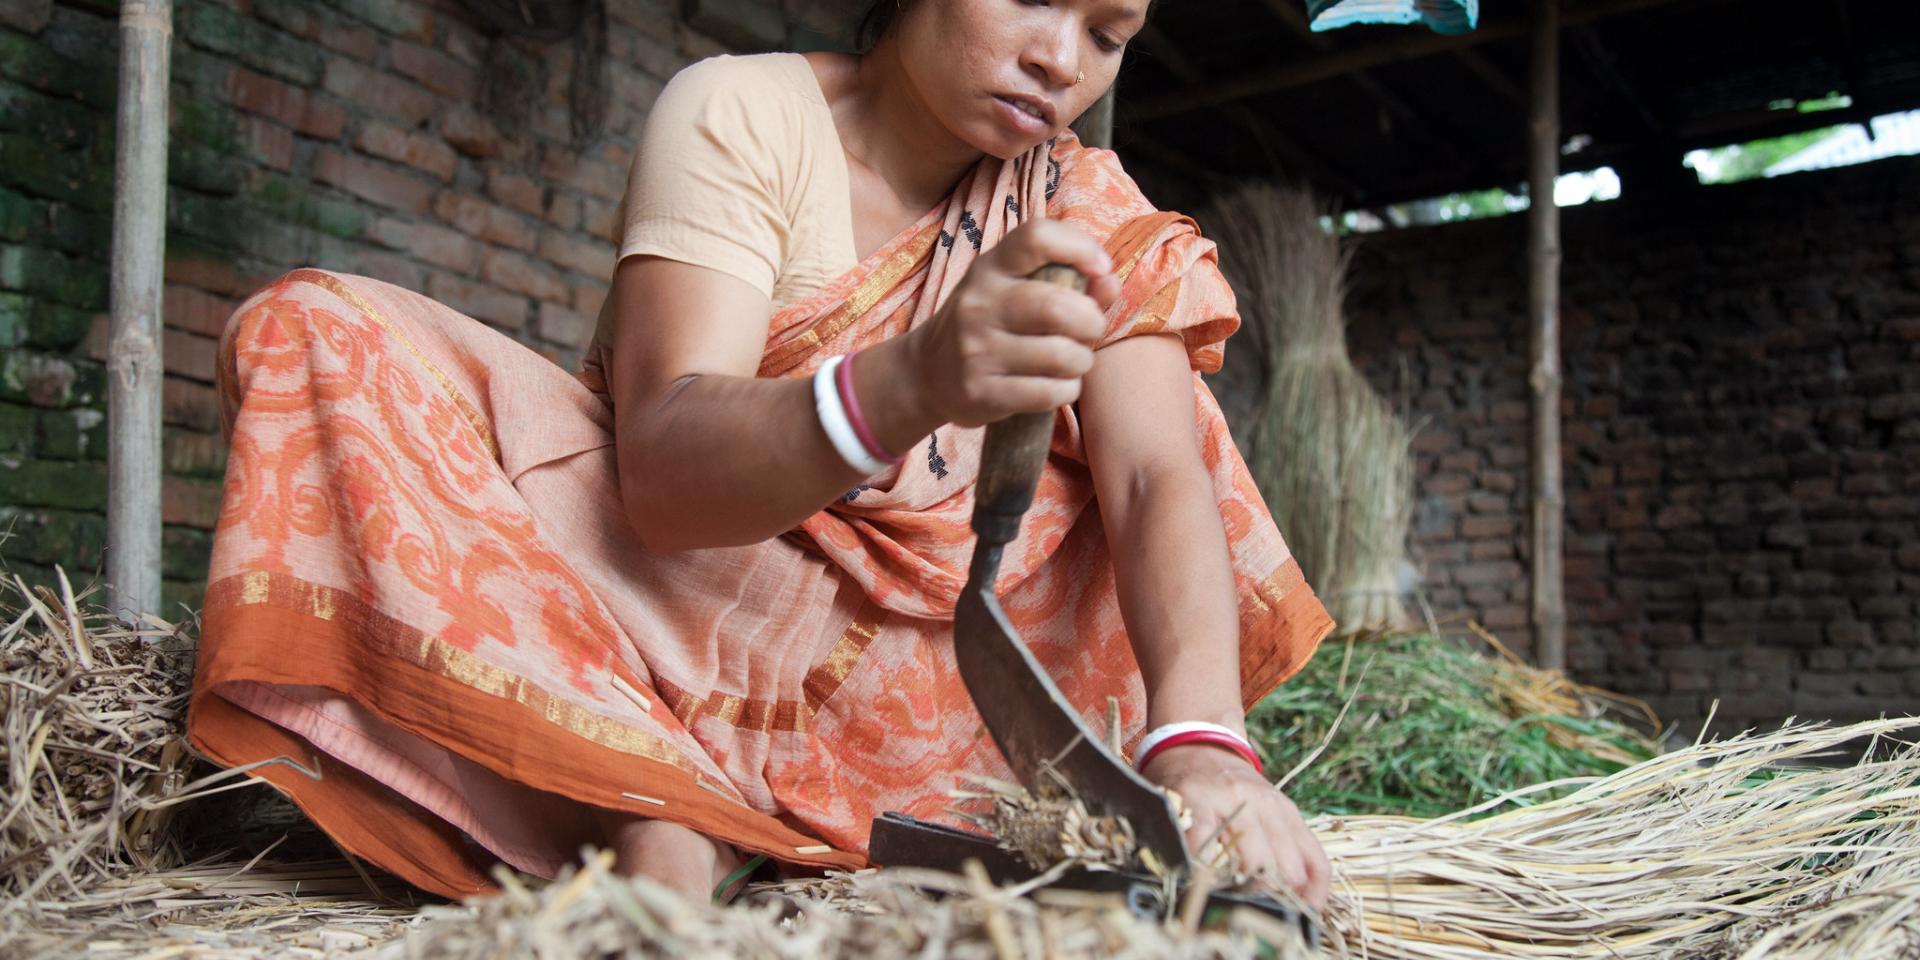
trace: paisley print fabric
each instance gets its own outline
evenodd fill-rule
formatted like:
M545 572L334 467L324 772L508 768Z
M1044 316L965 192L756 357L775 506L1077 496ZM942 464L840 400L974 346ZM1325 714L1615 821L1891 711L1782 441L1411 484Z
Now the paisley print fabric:
M286 758L257 768L350 851L428 890L457 896L490 889L494 861L548 876L595 839L592 806L665 818L794 865L860 867L871 818L889 809L941 820L950 790L971 774L1008 775L952 664L950 621L973 539L968 527L982 431L942 427L898 467L866 481L783 537L746 547L652 554L628 531L616 478L606 357L593 353L575 375L437 302L368 278L300 269L241 305L222 338L218 375L231 453L208 590L189 732L201 751L229 766ZM1153 210L1108 151L1085 149L1068 134L1009 162L987 157L949 199L824 290L774 316L760 376L806 377L826 358L890 338L930 318L973 260L1028 215L1068 219L1104 241L1125 279L1107 338L1179 333L1195 368L1193 414L1229 538L1241 606L1243 707L1301 667L1331 624L1275 529L1199 372L1217 368L1238 316L1210 244L1185 216ZM1076 416L1059 411L1048 465L1021 537L1007 554L998 588L1012 620L1072 701L1099 718L1113 699L1130 738L1143 732L1145 694L1125 631Z

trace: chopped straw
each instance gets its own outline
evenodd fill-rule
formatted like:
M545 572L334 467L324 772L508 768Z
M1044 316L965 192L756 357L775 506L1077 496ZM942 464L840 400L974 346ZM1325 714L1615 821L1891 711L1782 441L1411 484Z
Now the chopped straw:
M350 957L378 960L453 960L471 957L801 957L855 955L865 958L1138 957L1298 957L1302 949L1282 925L1248 910L1204 918L1190 896L1169 923L1132 917L1118 898L1034 882L1000 889L955 872L866 871L755 889L731 907L691 902L654 885L615 877L604 853L548 884L498 871L502 893L457 905L418 906L398 882L366 874L347 861L296 864L250 861L170 865L193 846L164 815L220 784L188 782L175 754L185 680L170 644L192 640L166 624L124 628L87 613L59 590L25 594L4 633L7 714L0 955L137 958ZM1319 816L1310 821L1335 865L1323 956L1433 960L1522 957L1784 960L1892 960L1920 955L1920 750L1910 743L1920 719L1900 718L1836 728L1802 724L1683 748L1607 775L1540 784L1432 819L1398 816ZM1852 765L1817 767L1862 737L1873 740Z

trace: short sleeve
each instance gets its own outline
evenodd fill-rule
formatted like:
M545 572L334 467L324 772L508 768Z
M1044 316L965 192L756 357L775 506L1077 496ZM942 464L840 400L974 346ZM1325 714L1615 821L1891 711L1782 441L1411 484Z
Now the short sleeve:
M1157 213L1130 222L1117 231L1109 250L1123 271L1122 293L1108 311L1109 329L1097 345L1103 347L1127 337L1174 332L1181 336L1194 370L1216 373L1224 360L1224 342L1241 325L1233 290L1218 268L1216 246L1201 236L1191 220L1179 214Z
M768 89L769 79L739 58L720 56L692 64L676 74L659 95L647 118L629 175L619 256L653 255L710 268L737 277L770 297L789 247L791 224L782 169L796 155L794 111L782 109L783 90Z

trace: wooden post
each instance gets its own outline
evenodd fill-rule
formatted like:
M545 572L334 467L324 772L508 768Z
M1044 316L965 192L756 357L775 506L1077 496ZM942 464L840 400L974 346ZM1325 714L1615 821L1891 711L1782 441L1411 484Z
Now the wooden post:
M107 574L112 612L128 618L160 610L161 495L162 315L166 211L169 64L172 29L171 0L121 0L114 207L110 268L110 329L107 371L108 437Z
M1096 103L1085 111L1071 126L1084 144L1091 147L1111 149L1115 95L1117 80Z
M1564 506L1562 483L1560 429L1561 366L1559 332L1559 291L1562 256L1559 213L1554 197L1559 164L1559 0L1533 0L1529 134L1529 303L1533 431L1530 492L1532 507L1532 616L1537 664L1546 669L1565 669L1563 546Z

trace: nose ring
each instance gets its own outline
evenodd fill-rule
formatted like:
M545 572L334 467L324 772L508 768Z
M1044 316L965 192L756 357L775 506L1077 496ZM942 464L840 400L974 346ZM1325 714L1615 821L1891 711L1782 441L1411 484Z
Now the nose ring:
M1086 80L1084 71L1079 71L1073 85L1078 85Z

